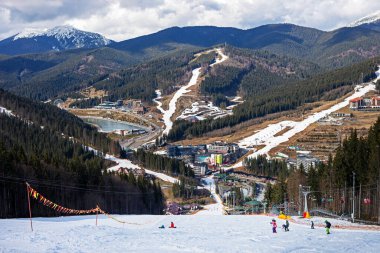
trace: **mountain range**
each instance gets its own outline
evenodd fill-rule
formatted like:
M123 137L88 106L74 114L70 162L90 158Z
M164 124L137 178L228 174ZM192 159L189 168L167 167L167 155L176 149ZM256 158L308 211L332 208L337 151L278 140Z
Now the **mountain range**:
M230 27L201 26L185 27L173 27L151 34L118 42L110 40L99 34L81 31L69 26L61 26L50 29L40 30L27 30L0 41L0 88L8 89L24 96L42 100L85 87L103 80L109 76L119 76L121 70L134 66L147 67L139 64L147 63L147 66L159 66L160 64L148 62L162 58L163 62L174 57L179 57L190 52L194 52L220 44L225 44L237 48L245 48L258 51L266 51L278 56L285 56L296 65L307 65L304 61L317 65L321 71L341 68L380 55L380 15L374 14L359 20L345 27L330 31L322 31L317 29L289 24L269 24L246 30ZM123 83L118 84L120 90L125 90L128 85L125 77ZM178 65L179 69L184 70Z

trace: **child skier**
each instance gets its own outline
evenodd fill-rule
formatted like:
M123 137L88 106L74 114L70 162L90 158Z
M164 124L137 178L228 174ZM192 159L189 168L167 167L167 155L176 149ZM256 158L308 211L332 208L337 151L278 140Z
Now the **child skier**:
M311 229L314 229L314 223L315 222L311 221Z
M326 233L329 234L330 234L331 223L326 220L325 221L325 225L326 223L325 229L326 227Z
M287 220L286 219L286 223L284 227L285 231L285 232L289 231L289 221Z
M169 228L176 228L173 222L172 221Z
M272 224L272 229L273 233L277 233L276 230L277 226L276 221L275 219L272 219L272 222L269 224Z
M162 225L158 228L161 229L165 229L165 227L166 226Z

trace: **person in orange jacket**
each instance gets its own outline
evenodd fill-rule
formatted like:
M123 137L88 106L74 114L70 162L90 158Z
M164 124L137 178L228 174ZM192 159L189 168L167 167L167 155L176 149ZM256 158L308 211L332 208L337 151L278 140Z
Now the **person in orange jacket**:
M272 219L272 222L269 224L272 224L272 229L273 233L278 233L276 232L277 226L277 224L275 219Z

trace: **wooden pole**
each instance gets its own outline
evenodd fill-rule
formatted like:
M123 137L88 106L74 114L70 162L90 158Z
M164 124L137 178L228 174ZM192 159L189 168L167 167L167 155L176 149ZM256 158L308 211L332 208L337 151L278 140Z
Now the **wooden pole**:
M358 202L359 204L359 209L358 212L359 212L358 215L360 220L361 216L361 201L362 189L362 185L360 182L359 194L359 198Z
M28 200L28 204L29 210L30 222L31 230L33 231L32 216L31 209L30 198L29 189L29 185L26 181L26 185Z
M97 205L96 218L96 227L98 224L98 214L99 208Z

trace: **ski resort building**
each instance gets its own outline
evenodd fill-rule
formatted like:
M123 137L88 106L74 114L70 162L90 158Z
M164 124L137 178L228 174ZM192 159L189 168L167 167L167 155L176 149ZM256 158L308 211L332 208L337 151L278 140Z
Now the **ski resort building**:
M208 171L208 167L207 163L193 163L195 164L191 164L190 166L194 172L194 175L197 176L203 176L207 174L209 170Z
M349 102L349 108L353 110L370 109L379 109L380 107L380 96L374 96L376 97L366 98L361 97L352 99Z
M306 172L312 167L314 167L314 169L319 162L320 164L320 160L314 157L309 154L302 153L298 153L297 155L296 164L297 169L299 169L301 166L302 165Z

